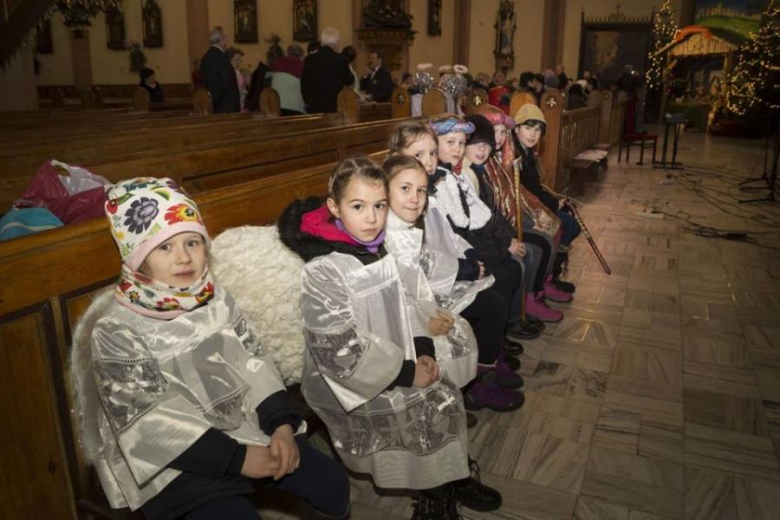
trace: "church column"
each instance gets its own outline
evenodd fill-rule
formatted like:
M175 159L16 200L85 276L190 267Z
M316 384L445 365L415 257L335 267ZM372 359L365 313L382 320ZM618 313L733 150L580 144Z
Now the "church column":
M566 0L545 0L544 11L541 62L541 69L552 68L556 65L562 62L563 54L563 47L565 24Z
M187 24L188 46L189 70L194 72L194 61L200 59L208 49L208 38L210 30L208 12L208 0L187 0Z
M93 83L90 43L90 32L87 30L83 31L70 31L70 38L72 57L73 62L74 84L77 89L86 89L92 87Z
M468 66L470 38L471 0L456 0L455 9L455 27L453 64L462 64Z

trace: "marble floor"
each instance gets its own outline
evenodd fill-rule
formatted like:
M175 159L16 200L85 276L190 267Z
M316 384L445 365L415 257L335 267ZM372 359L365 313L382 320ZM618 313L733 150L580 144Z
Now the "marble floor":
M471 452L481 466L483 480L503 492L504 507L490 515L462 509L465 519L741 520L780 519L780 227L780 204L738 205L739 181L763 172L762 142L725 139L690 133L682 135L680 158L687 169L673 172L617 162L614 156L600 181L589 184L580 211L612 270L612 276L605 275L583 236L576 242L566 277L578 285L573 303L555 305L566 313L562 322L547 327L542 337L526 343L521 370L526 379L526 404L518 411L506 414L480 411L478 425L470 430ZM353 519L401 520L411 517L411 499L378 493L368 480L353 479ZM754 244L695 235L693 222L725 230L750 231ZM648 207L665 212L663 220L636 216Z

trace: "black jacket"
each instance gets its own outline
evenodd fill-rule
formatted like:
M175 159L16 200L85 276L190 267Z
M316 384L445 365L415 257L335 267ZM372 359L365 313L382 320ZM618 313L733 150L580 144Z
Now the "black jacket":
M559 210L558 203L558 199L542 187L539 174L537 167L536 159L533 154L533 150L525 150L517 139L515 143L517 149L522 158L521 184L544 203L551 211L556 212Z
M371 95L374 102L388 102L391 98L393 87L393 83L390 72L382 66L376 70L372 79L371 72L368 73L361 78L360 85L361 90Z
M354 84L354 76L350 70L346 57L335 52L331 47L323 46L317 53L307 56L304 62L301 83L302 95L307 106L308 113L328 113L337 112L337 98L342 88Z
M251 79L250 84L245 103L247 110L252 111L260 111L259 101L260 95L263 89L267 86L265 76L269 69L267 65L262 62L260 62L253 73Z
M203 85L211 94L214 113L240 112L240 95L235 71L226 54L215 46L211 46L202 58L200 68L203 79Z

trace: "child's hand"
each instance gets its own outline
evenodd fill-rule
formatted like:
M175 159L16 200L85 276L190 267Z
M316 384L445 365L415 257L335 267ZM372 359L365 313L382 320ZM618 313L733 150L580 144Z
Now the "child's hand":
M416 387L421 388L425 388L431 385L436 380L439 371L438 366L430 356L423 355L418 358L415 367L415 372L413 384Z
M558 209L561 210L565 207L567 203L566 199L565 199L561 198L563 199L558 199Z
M480 279L484 277L485 275L485 269L484 264L482 261L478 261L479 269L479 274L478 278Z
M429 323L429 328L432 336L437 336L447 334L454 323L454 318L445 313L438 311L438 316L435 318L430 318Z
M520 258L524 257L526 253L526 248L524 244L516 239L513 238L510 245L508 249L511 254Z
M280 470L281 466L280 461L272 456L270 448L252 445L248 445L245 459L241 471L242 475L250 478L259 479L274 476Z
M278 480L298 468L300 461L300 455L297 444L294 438L292 427L285 423L277 428L271 437L271 442L269 446L271 455L279 462L279 469L274 475L274 481Z

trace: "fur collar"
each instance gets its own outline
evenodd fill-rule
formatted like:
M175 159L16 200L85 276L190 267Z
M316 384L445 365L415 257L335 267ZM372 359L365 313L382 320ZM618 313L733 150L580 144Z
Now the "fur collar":
M322 207L324 201L318 197L310 197L305 199L294 201L283 211L277 223L281 240L288 248L297 254L306 262L321 256L325 256L333 252L338 252L360 257L366 256L376 258L376 256L368 252L364 246L330 241L301 231L301 222L304 214Z

